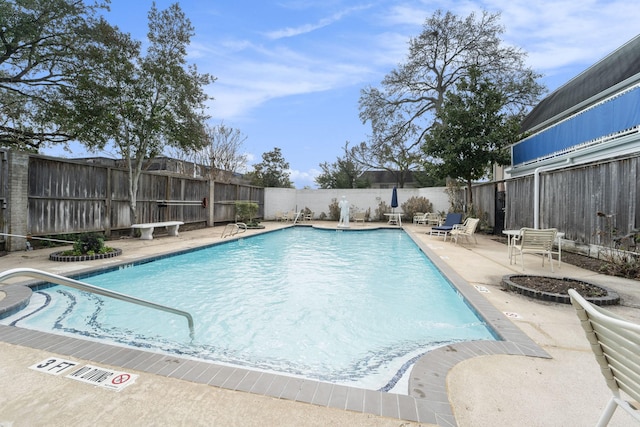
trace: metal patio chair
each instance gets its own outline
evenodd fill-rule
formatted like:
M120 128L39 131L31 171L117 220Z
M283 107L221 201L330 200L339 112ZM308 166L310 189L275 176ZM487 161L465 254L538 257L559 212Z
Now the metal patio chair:
M520 255L523 272L524 270L524 253L538 254L542 254L542 265L544 268L545 255L548 259L553 273L553 260L552 256L554 243L557 235L557 229L554 228L544 229L522 228L519 236L517 236L511 245L509 255L511 265L514 257L516 257L518 252Z
M613 394L599 420L597 426L607 426L616 408L620 407L629 413L636 420L640 421L640 413L622 397L621 391L633 399L636 405L640 402L640 325L632 323L621 318L600 307L594 305L588 302L572 288L568 292L591 347L607 385Z

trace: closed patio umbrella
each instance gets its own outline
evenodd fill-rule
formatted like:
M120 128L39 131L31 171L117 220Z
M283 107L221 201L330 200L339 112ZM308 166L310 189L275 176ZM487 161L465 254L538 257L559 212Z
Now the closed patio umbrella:
M392 210L393 211L398 206L397 189L394 185L392 192L391 204Z

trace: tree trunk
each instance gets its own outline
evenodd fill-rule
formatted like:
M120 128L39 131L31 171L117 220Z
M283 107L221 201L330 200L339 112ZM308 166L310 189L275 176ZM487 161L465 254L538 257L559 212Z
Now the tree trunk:
M138 224L137 211L137 181L134 177L134 172L132 168L132 163L130 158L127 159L128 163L128 189L129 197L130 219L132 224Z

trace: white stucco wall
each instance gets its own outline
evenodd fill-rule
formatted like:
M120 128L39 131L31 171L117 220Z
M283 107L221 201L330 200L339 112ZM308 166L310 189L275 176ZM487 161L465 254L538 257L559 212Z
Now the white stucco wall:
M314 217L318 218L322 212L329 216L329 206L335 198L338 202L344 195L350 203L352 213L369 209L373 216L382 200L390 207L392 190L388 189L298 189L276 188L265 188L264 220L274 220L277 212L287 212L292 210L299 211L307 207L314 212ZM446 187L431 187L427 188L397 189L399 207L411 197L425 197L432 203L434 212L447 211L449 207L449 201L446 191Z

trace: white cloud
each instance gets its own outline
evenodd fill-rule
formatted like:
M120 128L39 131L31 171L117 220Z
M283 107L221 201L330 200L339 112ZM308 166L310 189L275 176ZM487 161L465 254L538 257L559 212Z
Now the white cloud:
M511 43L525 49L529 55L529 63L533 68L547 73L557 69L582 64L586 67L593 64L637 34L637 5L627 1L601 1L591 0L579 1L573 0L534 2L521 0L495 0L488 3L491 8L502 11L502 22L506 29L505 38Z
M438 9L451 12L463 18L472 12L479 13L483 10L501 13L501 23L505 28L504 41L524 49L528 54L528 62L531 67L544 73L554 73L576 65L586 67L593 64L639 33L637 29L638 4L624 0L544 0L540 1L520 0L494 0L460 1L430 0L419 3L413 2L404 2L391 7L388 15L384 18L387 25L394 26L410 25L419 26ZM417 32L408 36L418 35L420 28Z
M387 14L381 17L384 21L386 25L394 26L397 25L405 25L420 26L424 24L426 18L432 14L437 8L434 8L431 12L429 9L422 7L418 7L413 4L408 4L402 5L403 4L391 7Z
M316 57L310 54L304 55L289 49L280 48L269 50L261 47L259 57L240 57L220 68L216 76L219 80L207 89L215 99L212 105L212 114L217 117L230 119L241 117L268 100L281 97L324 91L359 83L371 74L371 69L365 64L339 62L335 57L333 62L327 59Z
M302 188L306 186L313 188L317 188L317 184L315 183L315 179L321 172L316 169L310 169L307 171L289 170L290 174L290 180L296 184L296 188Z
M320 19L317 23L304 24L297 27L290 27L265 33L266 37L273 40L284 38L292 37L312 32L330 25L340 20L351 13L367 9L371 6L357 6L351 8L345 9L335 13L328 17Z
M309 33L313 31L331 24L333 22L329 19L324 19L319 22L315 24L306 24L295 28L291 27L279 30L276 30L265 34L266 37L272 39L278 39L297 36L302 34Z

